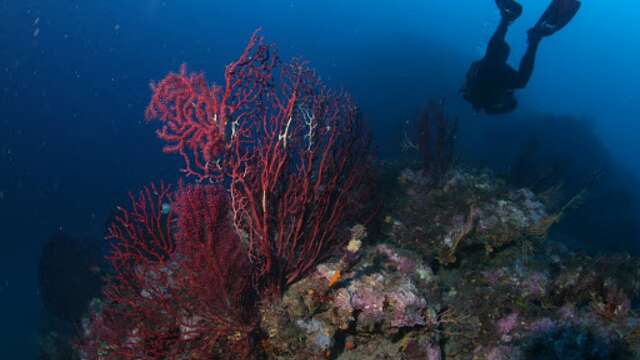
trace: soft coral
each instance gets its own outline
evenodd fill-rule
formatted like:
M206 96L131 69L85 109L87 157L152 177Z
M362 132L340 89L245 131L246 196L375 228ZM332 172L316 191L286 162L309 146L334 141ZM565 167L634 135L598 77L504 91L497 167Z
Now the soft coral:
M174 197L165 185L145 188L133 202L132 210L123 210L108 232L112 247L110 259L115 271L104 291L106 301L101 309L94 312L91 323L85 330L84 340L79 343L81 353L85 359L193 358L241 358L249 356L251 334L255 326L252 302L253 297L248 259L240 241L230 224L227 198L223 190L213 185L182 186Z

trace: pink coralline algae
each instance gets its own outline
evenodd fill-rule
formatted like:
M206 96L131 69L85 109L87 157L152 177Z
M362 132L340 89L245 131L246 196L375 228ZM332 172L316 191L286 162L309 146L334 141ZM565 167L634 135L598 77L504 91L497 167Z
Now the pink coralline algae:
M519 314L516 312L514 312L498 320L496 324L496 327L499 333L503 335L507 335L513 331L517 327L519 319Z
M425 321L424 316L420 313L426 308L427 304L425 299L417 295L418 291L412 283L403 283L405 284L400 284L398 289L388 295L387 299L390 310L390 325L397 328L404 327L410 327L418 325L425 325Z
M384 318L384 305L386 297L385 298L384 289L380 283L382 279L378 278L367 278L368 281L359 283L351 288L349 289L350 297L350 303L353 309L359 311L358 324L366 328L373 328L373 326Z
M384 328L397 328L419 326L426 325L424 314L427 307L427 301L421 294L413 282L400 273L390 274L384 272L365 276L352 282L348 287L338 290L335 299L335 304L339 313L351 315L352 311L357 311L357 328L372 330L376 324L382 323ZM396 254L394 257L388 256L387 260L393 263L414 263L410 260ZM395 250L385 248L391 254L395 254Z
M281 303L275 304L262 315L262 332L271 334L270 343L274 349L273 353L293 359L302 347L321 357L339 350L337 346L344 347L343 351L359 355L370 354L367 345L378 349L380 342L392 342L395 335L412 333L416 334L431 333L428 315L437 313L436 304L429 301L430 295L426 288L432 284L415 272L406 273L399 270L397 263L414 263L416 269L431 269L421 261L391 247L382 247L386 250L382 254L377 247L369 247L358 257L353 267L343 269L342 280L328 288L327 279L340 267L341 261L319 264L315 273L286 290ZM417 358L439 360L441 351L436 339L408 336L403 351L394 346L379 350L393 358L404 351L413 355L420 354Z
M384 271L349 279L348 286L336 289L333 298L333 304L335 311L342 319L353 320L357 314L356 324L359 329L370 331L378 324L382 324L386 328L397 328L419 326L426 325L424 313L427 306L427 302L410 277L420 269L428 269L422 265L418 266L415 260L401 254L395 249L387 245L380 245L373 249L375 256L382 259ZM330 265L322 264L318 266L318 277L325 279L333 272Z

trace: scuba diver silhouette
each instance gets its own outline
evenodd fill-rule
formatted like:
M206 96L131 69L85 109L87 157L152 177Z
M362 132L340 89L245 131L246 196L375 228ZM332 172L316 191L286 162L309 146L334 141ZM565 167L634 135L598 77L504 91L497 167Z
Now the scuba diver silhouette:
M579 10L581 3L577 0L553 0L534 27L528 30L528 46L517 71L507 64L510 48L505 39L508 28L522 13L522 6L513 0L495 0L501 14L500 24L488 44L485 56L472 64L466 76L466 83L460 91L464 99L471 103L476 111L484 110L488 114L498 114L511 112L517 108L517 101L514 95L514 90L525 88L532 74L537 50L542 39L555 33L569 23Z

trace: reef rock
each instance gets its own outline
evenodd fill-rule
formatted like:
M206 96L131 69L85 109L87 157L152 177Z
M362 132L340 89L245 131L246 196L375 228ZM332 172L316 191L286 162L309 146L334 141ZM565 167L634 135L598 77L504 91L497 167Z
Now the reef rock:
M430 292L434 293L435 279L432 270L413 255L402 253L388 245L378 245L363 250L359 257L347 268L340 262L330 262L319 265L315 273L297 283L287 290L279 304L273 304L265 309L262 314L263 331L269 335L265 347L273 358L302 358L331 356L343 359L369 357L372 352L393 358L407 351L430 353L433 360L438 358L437 334L439 305L430 299ZM335 284L330 281L339 270L342 276ZM413 338L422 340L412 343Z
M451 170L437 187L429 184L420 174L409 169L401 171L398 181L404 191L389 210L390 214L386 217L387 233L391 240L403 247L414 249L428 257L438 259L441 264L448 265L457 261L459 253L469 249L483 249L489 254L519 239L532 235L544 234L550 219L542 202L529 189L512 189L487 172L458 169Z

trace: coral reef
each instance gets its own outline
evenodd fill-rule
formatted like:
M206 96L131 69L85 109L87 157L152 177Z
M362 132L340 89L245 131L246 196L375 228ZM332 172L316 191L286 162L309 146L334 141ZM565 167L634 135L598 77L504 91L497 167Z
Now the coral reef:
M156 133L166 144L164 152L180 154L184 161L183 173L196 179L197 185L185 185L182 179L175 193L168 185L150 186L131 198L131 209L121 208L107 235L111 249L108 258L114 270L104 289L103 299L92 308L76 346L82 359L157 359L252 358L260 356L259 308L266 304L279 302L283 291L312 271L320 261L343 252L342 263L346 270L360 248L365 231L363 226L350 226L371 217L365 199L369 198L372 175L369 166L369 138L364 132L357 110L347 94L334 92L324 87L314 72L300 62L282 63L271 46L265 44L256 31L239 58L225 68L225 86L208 86L202 74L187 74L185 66L152 86L153 96L145 114L148 120L158 119L164 126ZM304 322L300 324L310 333L319 333L318 323ZM330 280L329 288L341 279L338 268Z
M514 186L528 188L537 193L544 193L551 189L557 189L547 205L554 210L588 187L588 199L578 208L573 210L558 224L553 227L552 235L556 236L574 248L592 252L603 251L614 252L623 251L640 255L640 224L637 220L640 198L638 178L618 163L599 137L595 120L579 116L524 112L510 121L486 122L466 121L461 138L473 133L482 133L481 140L470 142L462 141L456 144L467 165L489 167L498 174L504 175Z
M413 171L404 171L399 178L401 194L388 210L387 240L420 253L436 271L434 277L440 291L439 301L454 313L462 315L461 327L448 330L448 336L441 342L443 355L448 359L555 359L559 358L594 359L627 359L638 354L637 325L633 304L637 298L640 260L626 255L592 257L570 251L564 246L546 239L544 235L556 214L550 214L541 201L529 190L511 188L486 172L452 169L440 189L429 186ZM474 204L475 221L472 231L450 230L464 227L465 221L451 221L468 206L461 198ZM578 344L566 341L564 345L538 352L541 339L572 337L575 333ZM456 248L455 258L448 256L444 262L442 249L448 249L447 234L467 234ZM427 218L448 220L438 222L435 230ZM426 201L433 210L427 210ZM431 211L426 217L424 211Z
M403 359L473 359L504 360L522 359L632 359L640 355L640 323L633 306L638 297L640 273L640 259L621 255L593 257L573 252L528 230L550 216L540 201L528 190L510 188L488 173L454 169L438 189L411 170L402 172L397 199L387 210L396 216L395 221L411 224L426 220L422 212L401 208L416 199L416 195L436 191L444 194L467 187L484 191L474 229L469 236L496 233L504 240L490 251L486 251L486 237L464 240L472 244L457 248L455 263L442 264L439 251L415 252L415 244L403 242L407 237L398 223L389 222L384 240L392 242L362 247L356 259L346 267L339 259L318 265L315 272L295 284L284 293L282 301L262 309L262 329L269 336L262 342L268 358ZM431 215L453 214L458 203L444 201ZM433 247L445 238L421 238ZM330 281L339 268L342 278L330 287ZM479 229L479 224L492 224ZM449 199L457 199L454 191Z
M462 247L483 248L487 254L528 235L544 234L547 215L544 205L528 189L511 189L485 172L477 172L454 169L445 175L441 186L436 187L428 186L429 182L421 173L406 169L400 173L398 180L406 195L396 198L396 203L385 219L388 235L401 246L415 249L427 257L438 259L441 264L446 265L456 262L456 254Z
M557 211L546 206L545 195L506 184L489 172L452 166L455 124L449 124L441 103L431 108L421 135L424 166L420 171L404 169L388 184L385 205L376 224L371 211L373 178L368 139L350 97L326 89L311 70L299 62L283 63L256 32L239 58L226 67L223 86L209 86L202 74L188 74L185 66L152 86L153 96L145 116L162 124L157 136L166 143L165 152L181 155L185 177L174 192L169 185L149 186L132 198L129 209L121 208L107 235L111 249L108 258L112 266L102 297L93 301L75 346L80 359L425 359L429 360L484 359L629 359L640 356L640 320L636 312L640 281L640 259L624 255L592 257L574 252L547 238L548 231L574 202ZM379 163L387 173L395 164Z
M173 318L171 337L164 337L162 358L249 357L276 359L467 359L508 360L551 359L632 359L640 356L640 322L636 310L640 284L640 259L626 255L590 256L574 252L532 230L552 216L530 190L511 188L488 173L459 169L451 169L440 186L421 181L422 176L406 169L399 178L395 200L385 210L387 224L384 234L371 234L360 224L351 227L341 249L299 280L284 288L280 298L261 297L219 301L221 294L234 293L234 284L222 281L213 288L201 271L183 271L216 261L217 249L190 252L191 246L168 246L174 255L163 261L163 268L149 273L148 264L134 266L136 273L128 276L141 283L136 293L125 293L149 306L159 297L171 300L171 317L150 317L157 330L161 319ZM176 224L173 244L191 244L190 239L210 239L215 244L229 244L210 235L222 233L200 223L203 219L219 219L204 224L223 223L232 226L221 207L217 213L210 205L219 193L213 187L182 187L166 214L183 213L174 220L150 222L157 225ZM95 302L92 320L87 322L85 340L103 340L95 358L107 358L114 345L104 348L104 321L113 321L111 306L121 310L124 302ZM453 219L469 193L475 193L472 227L456 247L454 261L442 261L442 249L447 247L447 234L469 222ZM113 329L127 350L143 345L147 355L151 346L158 348L160 333L153 334L136 320L137 325ZM407 241L419 225L425 228L432 225L419 210L416 198L432 202L429 216L440 221L431 236ZM137 199L133 214L119 219L139 219L147 196L164 195L162 189L142 194L144 201ZM196 283L198 292L181 298L178 289ZM227 279L241 282L243 270L235 269ZM257 295L253 286L241 286L247 293ZM171 286L160 286L158 280L165 277ZM113 229L138 229L136 221L130 226ZM226 316L226 329L216 320ZM239 266L251 265L249 260L240 259ZM163 249L161 241L148 250ZM247 318L235 317L244 308ZM222 255L228 265L234 256ZM151 259L163 258L157 250ZM165 209L161 200L154 209ZM194 254L214 254L213 258ZM384 241L375 243L372 235ZM202 310L211 307L209 315Z
M270 358L315 358L334 357L343 359L385 356L393 358L399 356L408 348L418 351L425 351L438 346L438 339L443 320L443 313L435 299L431 299L431 293L436 291L432 270L412 254L404 254L389 245L382 244L364 249L352 266L346 268L339 262L330 262L319 265L314 273L293 285L284 294L281 302L273 304L263 310L261 324L265 333L269 335L264 344ZM342 279L336 284L329 287L329 280L336 271L342 271Z

